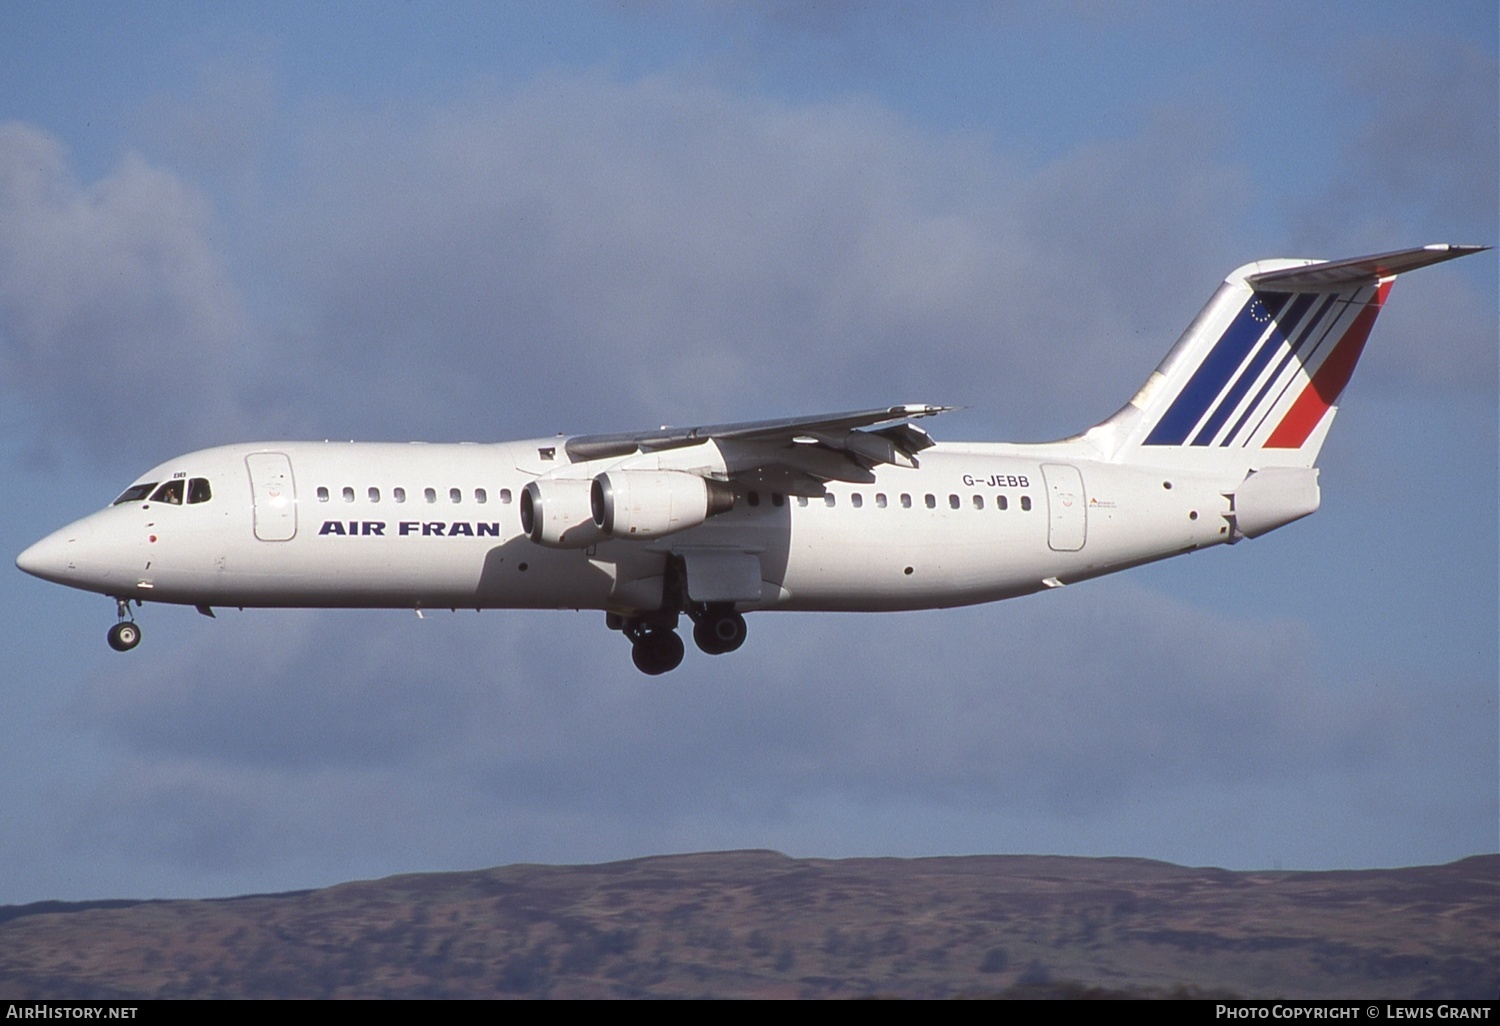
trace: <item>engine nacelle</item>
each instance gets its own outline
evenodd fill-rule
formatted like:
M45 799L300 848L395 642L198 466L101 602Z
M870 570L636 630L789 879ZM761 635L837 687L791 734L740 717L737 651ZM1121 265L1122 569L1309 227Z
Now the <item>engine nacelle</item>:
M710 517L733 509L735 498L732 486L724 482L680 471L610 471L593 478L591 493L592 524L605 534L619 538L656 538L698 525Z
M557 548L582 548L599 541L603 534L595 524L590 499L592 481L585 479L540 479L528 483L521 492L519 500L521 527L532 541L545 546Z

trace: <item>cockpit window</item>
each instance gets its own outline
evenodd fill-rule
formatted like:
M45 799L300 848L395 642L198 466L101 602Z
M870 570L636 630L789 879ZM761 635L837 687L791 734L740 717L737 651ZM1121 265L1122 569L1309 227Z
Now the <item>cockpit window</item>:
M188 504L203 503L209 501L212 496L209 481L204 478L191 478L188 484L187 499Z
M176 479L164 483L152 494L151 501L160 502L180 506L183 502L185 482L181 479Z
M132 486L120 495L111 505L117 505L126 503L143 501L156 486L156 481Z

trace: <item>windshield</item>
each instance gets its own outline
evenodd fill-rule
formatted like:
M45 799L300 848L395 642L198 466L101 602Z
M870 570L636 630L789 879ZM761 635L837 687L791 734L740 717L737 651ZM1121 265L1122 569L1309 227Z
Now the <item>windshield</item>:
M184 502L184 488L186 488L186 504L204 504L212 499L212 490L208 478L196 477L186 481L180 478L162 483L149 482L133 485L120 495L111 505L149 501L163 503L181 506Z
M156 481L132 486L120 495L111 505L116 505L144 500L156 485Z

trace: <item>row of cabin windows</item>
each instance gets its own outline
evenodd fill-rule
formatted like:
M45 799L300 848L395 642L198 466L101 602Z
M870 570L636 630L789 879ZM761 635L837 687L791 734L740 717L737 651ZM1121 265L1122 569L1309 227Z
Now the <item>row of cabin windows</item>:
M947 499L949 508L956 510L963 508L964 504L962 497L957 494L948 494ZM1003 511L1009 509L1009 497L998 493L994 498L995 509ZM973 509L984 509L986 505L985 496L974 493L969 500ZM890 505L885 493L874 493L874 507L884 509ZM752 507L759 507L761 500L759 492L751 490L746 495L747 504ZM902 492L899 496L900 508L912 508L914 504L912 494ZM927 509L937 509L938 497L931 493L923 495L923 503ZM850 503L855 508L862 508L864 504L864 495L854 491L850 496ZM1019 506L1022 511L1031 511L1032 499L1028 494L1019 497ZM771 497L772 505L778 507L785 505L785 497L780 493L772 492ZM836 495L827 492L822 498L825 506L833 508L836 504ZM794 498L798 505L804 507L809 506L809 497L799 495Z
M391 499L397 503L406 503L408 494L402 486L391 489ZM458 504L464 501L463 490L451 487L448 491L449 503ZM346 486L341 489L341 499L348 504L356 501L356 489ZM474 488L473 501L479 505L489 502L486 488ZM316 490L317 500L325 503L333 500L329 487L319 486ZM948 494L947 499L949 508L956 510L963 508L964 501L958 494ZM994 508L1003 511L1009 508L1009 497L998 493L994 498ZM429 487L423 490L422 497L427 504L438 502L438 491ZM886 493L874 493L874 507L884 509L890 505ZM366 491L366 499L372 503L380 503L381 489L371 486ZM985 509L986 501L984 495L972 494L969 504L975 509ZM761 502L760 492L753 490L746 494L747 505L757 508ZM898 499L901 508L914 508L913 495L901 492ZM864 507L864 495L858 491L850 494L850 503L855 509ZM937 509L938 497L931 492L922 497L926 509ZM512 490L503 487L498 494L501 504L512 503ZM1032 500L1028 494L1019 497L1019 506L1022 511L1032 510ZM786 496L774 491L771 495L772 506L785 506ZM207 501L207 482L194 478L194 484L202 482L203 498L189 498L190 502ZM823 495L824 506L835 507L837 499L833 492ZM794 496L798 506L807 507L810 501L807 496ZM181 503L181 481L168 483L178 485L176 502Z
M481 487L472 490L472 501L478 504L486 504L489 500L488 490ZM458 504L464 501L464 490L455 487L447 490L448 501L452 504ZM377 503L382 502L382 493L378 487L372 486L366 489L365 495L368 502ZM422 500L429 504L438 503L438 489L429 487L422 490ZM393 487L391 491L391 499L396 503L405 503L407 499L407 490L402 487ZM332 500L332 494L327 486L317 486L316 493L318 501L325 503ZM356 501L356 488L346 486L341 489L341 497L344 502L351 503ZM512 503L512 491L506 487L499 490L499 501L503 504Z

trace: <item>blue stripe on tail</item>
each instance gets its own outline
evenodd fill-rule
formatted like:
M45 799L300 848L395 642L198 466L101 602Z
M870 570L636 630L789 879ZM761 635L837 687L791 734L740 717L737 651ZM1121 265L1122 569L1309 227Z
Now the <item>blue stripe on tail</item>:
M1269 335L1261 344L1249 363L1201 429L1193 438L1191 444L1197 446L1209 446L1219 429L1233 412L1239 401L1254 383L1260 372L1279 350L1287 335L1294 332L1316 297L1312 294L1301 294L1295 298L1288 309L1279 312L1273 319L1273 327ZM1282 298L1273 294L1261 294L1262 301L1268 308L1275 309L1273 299Z
M1289 298L1287 293L1253 294L1145 440L1143 445L1183 445L1189 434L1265 332L1271 314L1267 304L1278 308Z

